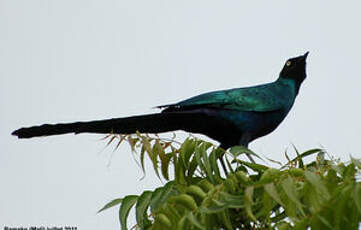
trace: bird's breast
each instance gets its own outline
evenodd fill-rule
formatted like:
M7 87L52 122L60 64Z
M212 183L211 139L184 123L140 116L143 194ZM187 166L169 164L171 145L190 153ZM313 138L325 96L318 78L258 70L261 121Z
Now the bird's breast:
M268 134L277 128L278 126L283 120L286 116L289 110L283 109L285 110L278 110L270 112L262 112L240 111L224 111L221 116L235 125L236 128L242 136L247 136L251 141L257 138Z

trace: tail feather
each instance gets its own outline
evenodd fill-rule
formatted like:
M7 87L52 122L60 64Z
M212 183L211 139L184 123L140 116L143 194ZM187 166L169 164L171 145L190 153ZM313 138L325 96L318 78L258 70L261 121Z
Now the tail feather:
M47 124L19 129L11 133L19 138L28 138L44 136L57 135L72 133L76 134L81 133L108 133L129 134L134 133L137 131L144 133L158 133L176 130L185 130L199 132L202 125L198 123L205 117L200 114L196 115L188 112L184 113L174 112L176 113L160 113L112 119L70 123L62 124ZM204 126L208 125L203 120Z
M142 133L159 133L178 130L183 130L188 132L204 134L211 138L220 142L223 147L233 146L238 144L241 136L239 129L230 122L224 119L220 119L217 115L218 111L210 109L194 109L196 110L176 111L164 110L160 113L104 120L100 120L84 122L79 122L63 124L46 124L39 126L35 126L27 128L22 128L11 133L19 138L29 138L43 136L58 135L70 133L78 134L79 133L102 133L131 134L138 131Z

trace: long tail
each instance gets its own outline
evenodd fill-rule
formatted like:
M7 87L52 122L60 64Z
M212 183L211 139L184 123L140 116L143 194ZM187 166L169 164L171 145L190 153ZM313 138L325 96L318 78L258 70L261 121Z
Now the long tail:
M111 119L105 120L100 120L84 122L78 122L62 124L47 124L25 128L21 128L11 133L19 138L29 138L43 136L58 135L70 133L78 134L79 133L106 133L129 134L134 133L137 131L144 133L158 133L182 129L182 130L197 129L201 128L199 122L201 122L204 117L203 115L185 112L181 113L176 112L174 113L171 112L167 113L159 113L153 114ZM190 124L195 124L196 127L192 128Z

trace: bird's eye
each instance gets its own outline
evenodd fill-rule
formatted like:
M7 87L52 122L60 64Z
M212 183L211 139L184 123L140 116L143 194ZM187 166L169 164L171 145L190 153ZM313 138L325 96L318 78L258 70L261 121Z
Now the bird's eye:
M291 66L291 61L287 61L286 64L286 66Z

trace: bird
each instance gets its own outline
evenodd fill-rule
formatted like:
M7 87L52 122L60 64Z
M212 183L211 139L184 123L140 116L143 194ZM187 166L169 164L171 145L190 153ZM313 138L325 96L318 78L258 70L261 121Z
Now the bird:
M157 113L118 118L80 122L52 124L46 124L18 129L11 133L19 138L27 138L56 135L71 133L77 134L82 133L118 134L149 133L160 133L179 130L206 135L220 143L220 147L226 150L234 146L240 145L248 148L249 143L258 138L266 135L275 130L284 119L292 108L301 86L306 77L306 59L309 53L307 52L303 55L291 58L286 61L277 79L269 83L248 87L235 88L204 93L176 103L157 106L161 111Z

